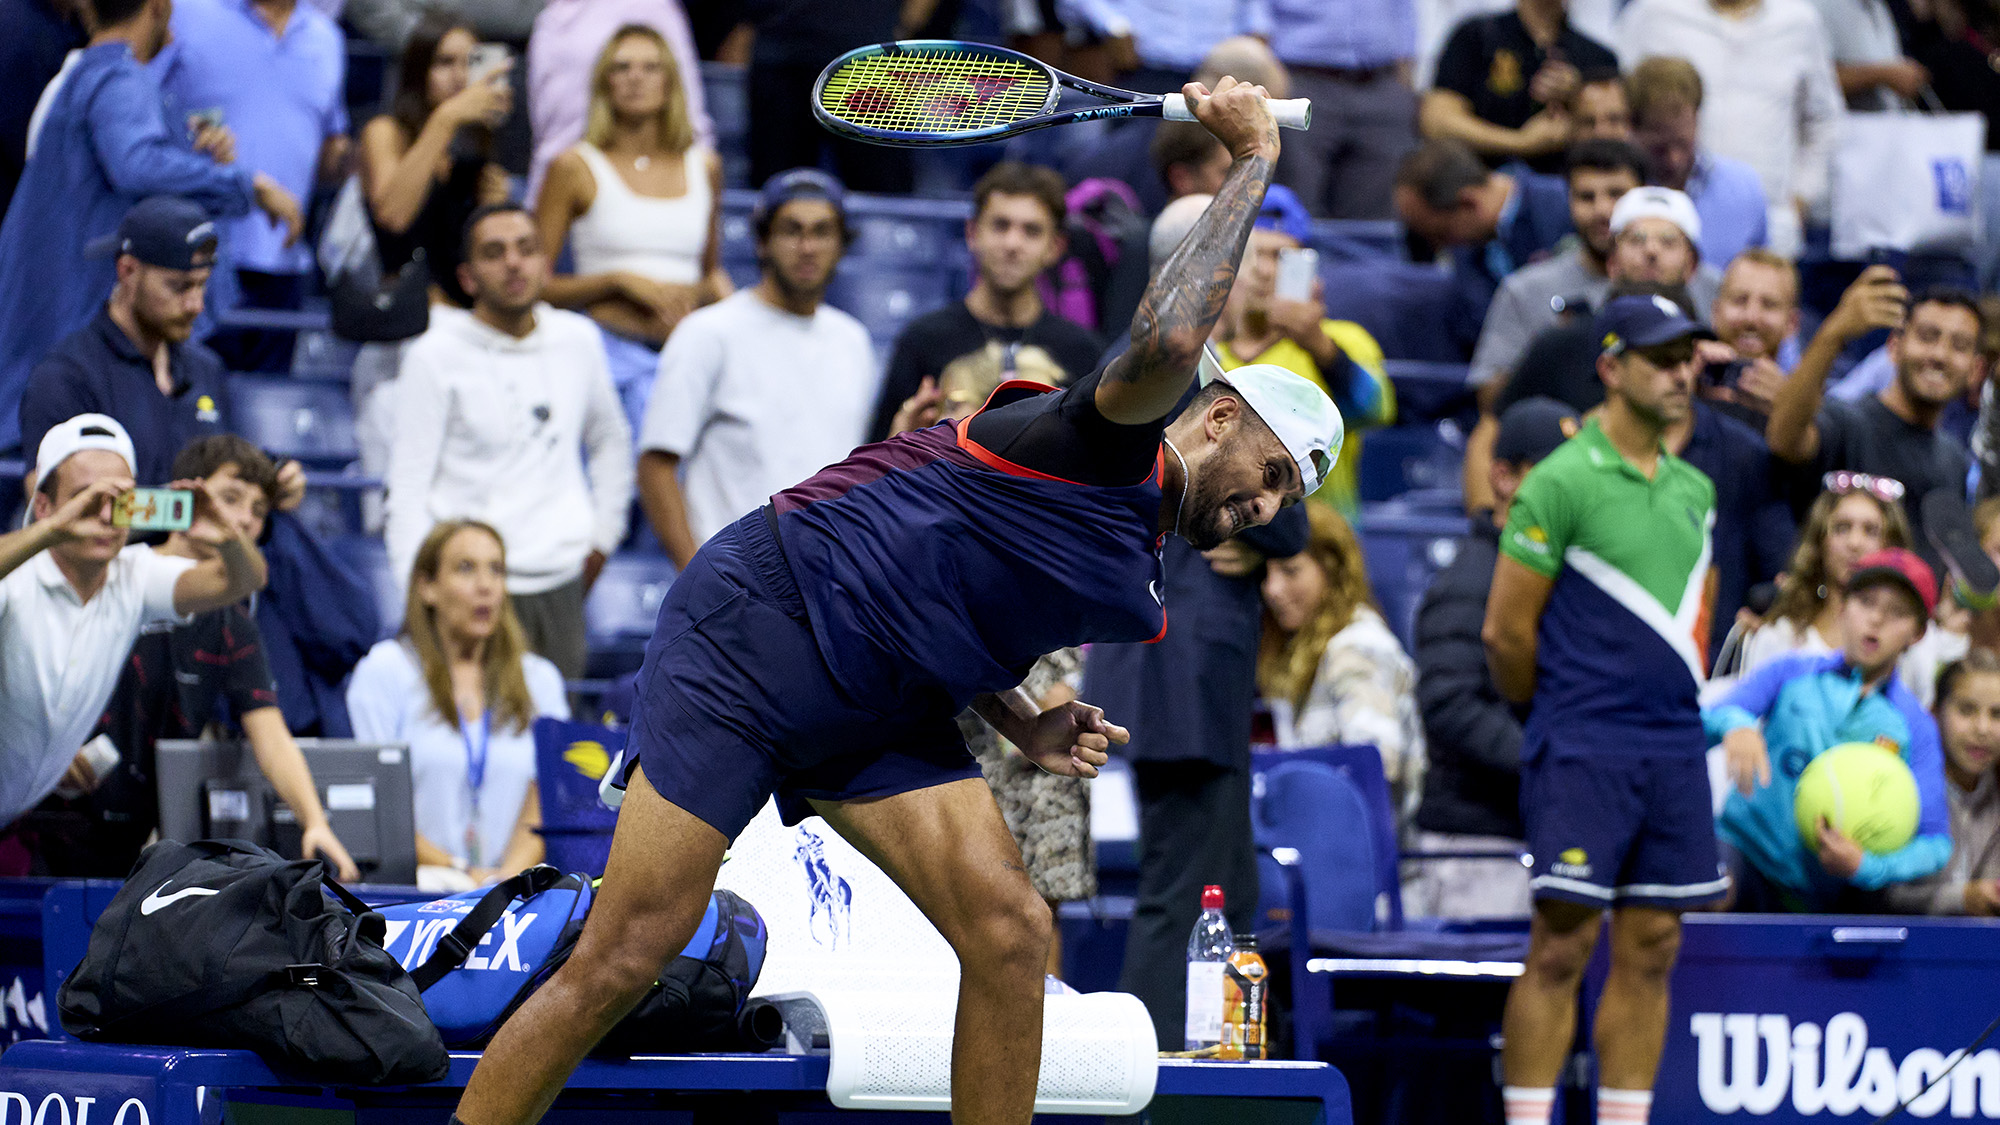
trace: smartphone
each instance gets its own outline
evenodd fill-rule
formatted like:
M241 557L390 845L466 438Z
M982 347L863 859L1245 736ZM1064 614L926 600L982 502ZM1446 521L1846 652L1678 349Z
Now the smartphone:
M1317 275L1319 256L1317 251L1310 249L1280 249L1274 295L1282 299L1303 301L1311 298L1314 281Z
M190 128L197 134L208 129L219 128L223 126L225 119L225 113L222 107L217 106L199 110L189 114Z
M113 502L112 523L116 526L148 531L182 531L191 525L194 506L193 492L186 490L145 488L132 490L117 497Z
M505 43L487 42L475 45L469 55L468 68L468 77L470 82L480 82L500 69L507 63L511 56L510 48Z

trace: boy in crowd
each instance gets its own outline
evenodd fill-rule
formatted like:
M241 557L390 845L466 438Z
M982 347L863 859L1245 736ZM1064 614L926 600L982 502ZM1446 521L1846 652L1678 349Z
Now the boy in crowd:
M1718 704L1704 709L1703 721L1711 738L1721 740L1734 786L1718 819L1735 888L1734 905L1738 910L1836 912L1866 909L1869 892L1930 875L1945 865L1951 850L1939 734L1935 722L1895 674L1898 660L1921 637L1936 606L1939 586L1929 566L1907 549L1887 548L1860 558L1848 582L1841 621L1845 649L1836 654L1797 654L1773 662L1752 673ZM1907 762L1916 777L1922 809L1917 834L1906 846L1887 854L1868 853L1822 819L1816 840L1802 840L1793 813L1797 780L1809 762L1834 745L1871 741L1891 748Z
M343 881L359 879L359 869L331 828L308 766L279 709L276 684L249 603L240 602L174 623L148 625L136 642L96 730L120 751L120 761L106 777L96 777L80 764L83 794L71 800L59 795L44 801L40 849L52 875L115 878L128 873L158 821L154 744L161 738L195 738L227 717L240 727L261 769L300 825L302 855L323 857ZM228 539L258 542L281 491L277 464L245 439L225 434L199 438L180 451L173 464L173 479L199 482L209 499L186 530L173 533L156 551L159 556L200 561L218 557Z

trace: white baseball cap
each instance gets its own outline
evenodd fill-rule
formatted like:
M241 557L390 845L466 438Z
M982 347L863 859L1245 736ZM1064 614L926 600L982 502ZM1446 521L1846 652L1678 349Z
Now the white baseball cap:
M1202 386L1219 380L1239 392L1250 409L1273 431L1296 461L1307 496L1323 484L1338 459L1344 440L1344 425L1338 408L1317 384L1285 368L1270 364L1250 364L1223 372L1212 351L1205 347L1199 370Z
M1610 231L1615 236L1636 220L1644 218L1662 218L1677 226L1690 242L1698 245L1701 237L1701 221L1691 198L1683 191L1657 186L1642 186L1626 192L1615 205L1610 223Z
M94 449L108 450L121 456L130 470L137 463L134 448L126 429L115 419L100 413L88 413L75 416L50 428L39 443L35 473L35 487L38 491L46 479L67 459L78 452Z

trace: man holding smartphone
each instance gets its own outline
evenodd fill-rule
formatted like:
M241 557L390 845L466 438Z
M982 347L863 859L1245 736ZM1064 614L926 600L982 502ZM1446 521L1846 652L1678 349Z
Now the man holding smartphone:
M1238 282L1233 288L1218 327L1216 353L1225 371L1250 363L1279 365L1320 385L1336 403L1347 426L1347 448L1323 489L1323 495L1351 519L1358 504L1357 469L1362 430L1392 423L1395 411L1393 389L1384 371L1381 347L1360 324L1326 318L1316 271L1316 253L1303 248L1311 236L1310 215L1294 193L1280 184L1269 188L1251 236ZM1288 274L1294 288L1280 287Z
M201 560L167 558L144 546L126 546L127 530L110 523L115 498L132 489L133 448L125 429L109 416L85 413L51 428L39 444L34 474L33 523L0 539L0 825L0 874L23 875L34 870L32 843L15 821L61 783L102 712L135 640L148 623L178 620L239 602L265 585L266 565L254 543L237 531L220 538L213 557ZM199 510L217 507L205 484L194 489Z
M159 739L202 737L213 722L246 741L261 771L298 822L300 855L324 858L342 882L358 880L361 872L331 827L308 764L280 712L278 688L264 638L248 602L241 602L176 623L156 623L142 630L93 737L81 756L90 772L75 764L62 787L36 811L58 814L39 830L39 850L51 876L123 878L159 822L154 747ZM226 434L196 439L174 459L175 479L201 482L210 501L191 522L184 518L156 553L200 562L217 556L233 538L260 539L278 493L277 465L242 437ZM173 491L185 508L193 506L190 494Z

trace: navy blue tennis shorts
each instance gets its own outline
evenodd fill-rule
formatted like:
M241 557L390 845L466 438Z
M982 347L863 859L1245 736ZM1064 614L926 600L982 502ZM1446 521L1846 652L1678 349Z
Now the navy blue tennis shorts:
M852 697L833 680L814 637L798 587L762 509L725 528L702 547L665 597L640 673L628 745L655 791L733 840L775 792L787 825L813 814L807 800L842 801L886 796L982 775L950 713L886 714Z
M1680 910L1719 900L1729 886L1720 859L1704 756L1620 756L1548 751L1523 763L1522 807L1533 864L1530 886L1535 899L1557 899L1595 907L1642 906Z

